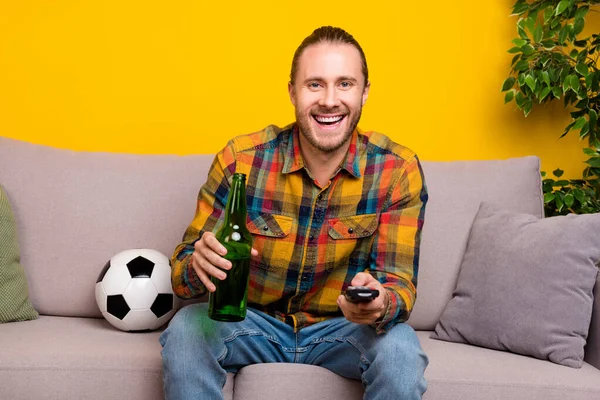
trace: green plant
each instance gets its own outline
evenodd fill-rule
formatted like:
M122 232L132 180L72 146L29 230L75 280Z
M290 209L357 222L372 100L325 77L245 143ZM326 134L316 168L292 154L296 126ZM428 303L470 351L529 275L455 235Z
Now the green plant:
M545 211L545 215L549 217L557 215L565 215L570 213L581 214L595 213L600 212L600 151L587 148L583 151L591 157L586 161L588 165L583 172L583 179L561 179L563 171L559 169L553 171L554 178L548 178L546 173L542 171Z
M505 93L505 104L514 101L527 117L535 104L540 104L563 98L564 106L570 110L571 120L562 133L560 138L572 131L579 131L579 137L587 140L589 147L583 151L591 157L581 179L561 180L562 172L559 168L553 172L555 178L546 178L546 173L541 173L545 177L543 186L546 216L567 214L571 212L582 213L600 212L600 191L598 186L600 174L600 127L598 120L600 109L600 71L597 66L600 50L600 34L595 33L585 37L580 37L585 27L585 18L594 6L600 5L600 0L516 0L511 14L519 16L517 30L519 37L512 40L514 46L507 52L515 54L512 60L510 76L503 82L502 89Z

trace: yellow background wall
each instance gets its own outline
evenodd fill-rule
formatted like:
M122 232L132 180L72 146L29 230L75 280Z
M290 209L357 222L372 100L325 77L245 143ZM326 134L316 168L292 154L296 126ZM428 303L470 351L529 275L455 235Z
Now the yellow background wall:
M514 104L504 105L500 90L512 56L506 52L516 34L516 19L509 16L513 1L435 0L421 2L379 1L326 2L314 0L290 2L280 0L212 2L200 0L104 0L34 0L26 1L3 1L0 5L0 135L64 148L120 152L189 154L216 152L234 135L256 131L269 124L287 125L294 117L286 88L292 54L303 38L320 25L342 26L357 38L367 54L372 86L360 126L365 130L377 130L414 149L425 160L490 159L534 154L542 157L542 167L549 171L559 166L572 176L581 174L584 157L576 132L558 140L569 117L561 102L535 110L526 119Z

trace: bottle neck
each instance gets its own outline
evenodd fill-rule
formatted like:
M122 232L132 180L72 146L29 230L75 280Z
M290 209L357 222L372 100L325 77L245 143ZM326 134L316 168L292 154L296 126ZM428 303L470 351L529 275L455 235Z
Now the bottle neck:
M225 225L239 225L241 226L246 224L246 218L247 212L245 188L245 177L240 174L234 174L231 190L230 190L225 211L225 219L224 221Z

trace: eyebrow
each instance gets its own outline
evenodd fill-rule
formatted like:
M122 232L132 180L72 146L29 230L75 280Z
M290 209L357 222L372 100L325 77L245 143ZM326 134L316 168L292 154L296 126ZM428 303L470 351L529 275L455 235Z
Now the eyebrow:
M336 79L336 81L351 81L356 83L359 81L355 78L350 76L341 76ZM327 80L323 78L318 76L310 76L303 81L305 82L316 81L320 81L322 82Z

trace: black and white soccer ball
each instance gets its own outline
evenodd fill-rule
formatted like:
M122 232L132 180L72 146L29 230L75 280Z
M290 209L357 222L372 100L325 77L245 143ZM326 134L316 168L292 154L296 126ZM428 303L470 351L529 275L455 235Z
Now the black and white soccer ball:
M116 328L125 331L145 331L157 329L169 321L176 311L178 304L178 299L173 293L171 283L171 269L169 259L160 252L150 249L129 249L114 255L103 268L97 280L95 291L96 302L105 319Z

